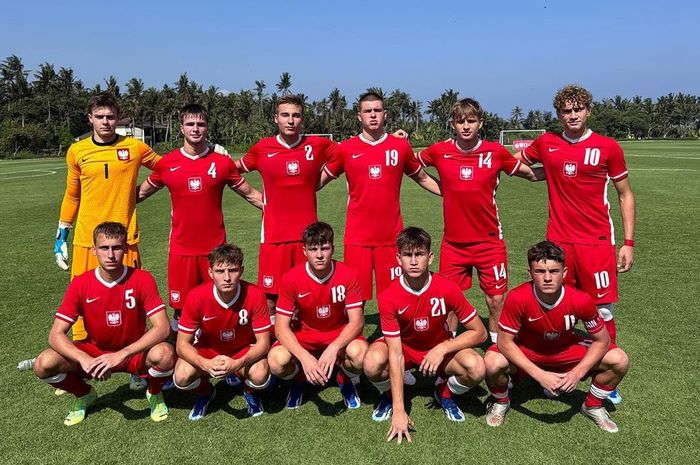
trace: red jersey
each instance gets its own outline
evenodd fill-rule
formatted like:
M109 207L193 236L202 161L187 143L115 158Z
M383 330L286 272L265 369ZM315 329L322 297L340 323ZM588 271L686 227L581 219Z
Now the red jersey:
M523 151L525 162L529 164L540 162L545 169L549 198L549 219L547 229L548 240L591 245L600 244L614 244L614 228L609 212L610 207L607 195L608 180L619 181L627 177L628 173L622 149L615 140L588 130L586 134L576 141L570 140L563 134L546 133L539 137Z
M158 189L167 186L170 193L172 205L171 213L170 254L190 256L206 255L214 248L226 241L226 235L222 207L222 194L225 186L235 189L244 182L233 162L228 156L220 154L208 148L204 153L197 155L189 155L182 149L176 149L164 156L147 179L149 184Z
M264 188L264 201L261 236L261 243L300 242L303 231L308 225L317 221L316 204L316 191L322 167L333 155L337 148L337 144L325 138L313 136L302 136L294 145L287 145L279 135L262 139L252 147L240 161L245 172L256 170L260 172Z
M187 334L193 334L200 330L196 344L202 347L210 348L221 354L234 355L242 349L256 343L255 333L269 332L271 325L265 295L258 287L245 281L241 280L234 297L229 303L223 301L212 283L205 283L198 286L190 292L184 306L177 330Z
M550 306L541 301L535 293L534 285L530 280L513 289L508 294L499 321L499 329L515 336L517 344L541 354L551 354L558 353L563 349L580 342L583 338L574 332L574 328L578 320L582 320L586 329L590 334L594 334L603 329L604 323L597 310L595 303L587 293L567 285L563 286L561 295L557 302Z
M73 279L69 285L61 305L54 317L74 325L79 316L83 317L88 336L87 341L96 344L102 351L113 352L118 351L140 339L147 332L146 319L164 310L165 306L158 292L156 283L151 274L142 270L125 267L120 278L112 282L105 281L99 274L99 267L84 273Z
M336 178L342 173L346 173L349 195L344 240L345 244L367 246L386 246L395 244L396 237L403 227L400 206L400 189L404 174L411 176L419 172L422 168L415 158L409 143L392 135L386 134L376 142L367 141L362 135L356 136L341 143L339 152L324 168L327 174Z
M301 331L318 331L323 332L337 330L348 323L347 310L363 311L363 301L360 296L360 290L355 271L343 263L333 260L329 274L324 279L319 279L310 271L308 263L296 266L283 276L279 290L279 295L276 306L276 311L290 318L296 316L301 325Z
M393 281L390 285L378 298L378 305L382 332L385 337L401 337L402 343L416 350L429 350L451 337L447 323L447 316L450 311L454 312L462 324L466 324L477 316L477 312L464 296L458 286L446 278L436 273L430 273L428 280L424 288L417 292L412 290L404 281L403 276Z
M519 171L520 163L508 150L499 143L480 140L473 149L467 151L460 149L455 140L451 139L446 141L436 143L418 153L418 159L425 166L433 166L437 169L441 183L443 196L444 240L459 243L465 243L503 240L503 234L496 203L496 194L499 184L501 170L510 177Z

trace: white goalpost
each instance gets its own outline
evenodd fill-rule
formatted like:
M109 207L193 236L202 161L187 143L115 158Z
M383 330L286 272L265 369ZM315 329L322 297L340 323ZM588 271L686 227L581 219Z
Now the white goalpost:
M544 129L537 129L531 130L520 129L516 130L500 130L499 142L504 146L511 147L516 150L523 150L533 142L537 137L546 132Z

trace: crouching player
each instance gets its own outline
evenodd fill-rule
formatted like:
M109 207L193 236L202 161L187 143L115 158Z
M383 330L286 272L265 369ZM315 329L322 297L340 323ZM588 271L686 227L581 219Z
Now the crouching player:
M165 342L170 330L167 316L154 279L148 272L123 265L123 258L127 250L127 228L120 223L106 222L98 225L93 232L93 254L97 257L98 267L77 277L70 283L49 334L49 348L40 354L34 367L36 377L58 389L63 389L76 397L63 424L70 426L82 422L97 396L95 389L85 382L86 377L105 381L113 372L127 372L146 379L151 420L158 421L167 418L168 410L160 390L172 372L176 357L172 345ZM66 334L79 317L83 318L88 337L80 341L71 341ZM150 329L146 329L146 317L152 324Z
M498 344L490 347L485 356L488 387L495 400L488 408L486 420L490 426L500 426L510 407L508 385L509 377L531 376L544 388L555 394L572 392L583 378L592 376L592 383L581 409L582 414L592 419L598 427L607 432L617 432L618 428L603 406L603 402L627 373L629 357L619 348L610 342L609 334L592 298L584 292L563 284L567 272L564 250L549 241L543 241L530 248L528 252L529 273L532 279L511 291L507 297L499 322ZM573 331L577 320L582 320L590 338L585 339Z
M193 289L186 300L179 323L176 347L179 358L175 367L174 384L181 390L194 391L197 395L194 406L189 415L189 420L200 420L207 412L210 403L215 396L215 388L208 378L223 378L234 374L245 381L244 394L249 414L253 417L261 415L264 411L258 392L266 388L270 381L269 367L265 358L270 346L270 322L265 295L258 287L240 279L243 273L243 254L240 248L232 244L222 244L208 254L209 274L214 283L204 283Z
M434 258L429 234L420 228L409 227L401 231L397 239L397 258L403 274L388 287L378 298L381 326L384 337L372 344L368 350L364 363L365 374L382 395L373 414L374 421L384 421L394 414L388 435L388 441L395 436L400 444L403 435L410 442L409 426L413 425L405 410L403 395L403 378L405 369L417 368L424 375L444 378L436 385L435 397L449 419L455 421L464 421L464 415L452 398L454 394L463 394L483 380L485 375L484 359L472 348L486 340L487 332L473 307L466 299L457 285L440 275L431 273L429 267ZM467 331L453 339L447 327L447 315L453 311Z
M364 326L364 306L355 270L342 263L332 259L334 248L334 232L329 224L318 222L308 226L303 233L303 250L308 262L295 267L282 277L276 309L275 333L278 340L270 351L268 359L272 373L280 379L293 379L286 402L287 409L295 409L301 405L307 382L317 385L325 385L331 378L335 366L340 365L335 378L347 408L356 409L360 407L360 400L350 378L362 373L362 364L368 345L362 333Z

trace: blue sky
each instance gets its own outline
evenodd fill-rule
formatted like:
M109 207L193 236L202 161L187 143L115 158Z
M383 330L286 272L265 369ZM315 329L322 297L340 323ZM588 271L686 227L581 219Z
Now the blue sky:
M480 100L485 109L506 116L515 105L528 109L550 109L552 93L567 83L576 82L588 87L597 99L618 95L656 97L675 91L700 95L700 54L697 35L700 5L689 1L602 1L574 2L534 1L460 2L452 1L354 2L312 1L282 2L275 0L248 2L188 1L113 1L107 10L104 2L24 1L5 2L0 20L0 59L16 53L32 72L43 62L69 67L89 87L114 74L123 88L130 77L141 77L146 85L158 87L176 81L182 72L202 85L235 91L253 88L255 80L263 79L271 93L282 72L292 73L292 90L319 100L337 86L352 102L366 87L377 86L389 91L398 88L426 103L448 88Z

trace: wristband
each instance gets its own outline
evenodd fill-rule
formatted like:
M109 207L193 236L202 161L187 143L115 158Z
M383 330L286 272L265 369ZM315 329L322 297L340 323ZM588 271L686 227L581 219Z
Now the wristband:
M623 243L624 246L634 247L635 243L634 240L629 239L625 239Z

